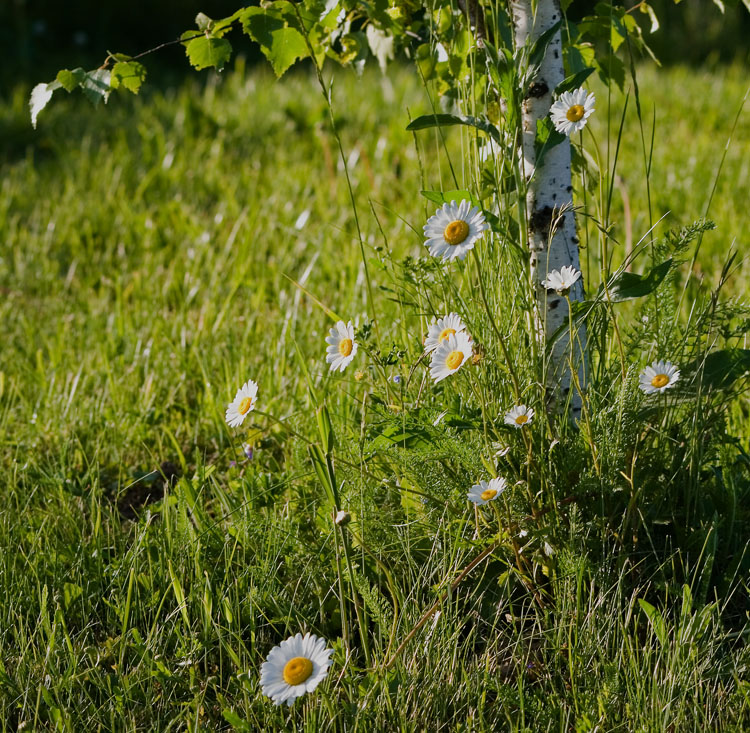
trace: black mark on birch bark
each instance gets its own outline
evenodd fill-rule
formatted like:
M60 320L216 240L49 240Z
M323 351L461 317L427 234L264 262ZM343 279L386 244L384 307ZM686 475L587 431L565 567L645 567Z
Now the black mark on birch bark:
M532 232L546 232L549 230L553 214L553 210L551 206L546 206L534 211L530 218L529 227Z
M528 92L528 96L534 98L539 98L544 96L549 92L549 88L545 81L535 81L530 84Z

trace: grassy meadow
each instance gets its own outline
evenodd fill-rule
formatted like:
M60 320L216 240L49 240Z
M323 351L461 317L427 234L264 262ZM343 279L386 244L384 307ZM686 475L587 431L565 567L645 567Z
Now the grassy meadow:
M627 242L656 241L706 215L718 226L696 240L647 306L626 303L619 322L629 371L602 357L596 365L588 430L527 433L502 431L502 416L515 400L468 260L452 281L423 261L422 226L436 208L418 192L475 187L476 144L465 130L406 132L408 119L430 111L428 96L410 71L338 73L332 95L355 208L324 99L311 76L293 73L280 82L240 64L232 71L92 108L80 97L54 101L31 130L24 87L0 99L0 590L0 730L129 731L233 730L658 731L746 730L750 725L747 554L750 488L748 405L739 385L718 397L678 400L674 417L660 422L637 400L637 372L666 345L689 360L700 346L744 345L749 291L747 190L750 183L750 107L734 122L748 84L745 69L640 69L640 120L632 92L620 142L608 223L612 263L622 263ZM291 707L274 707L258 688L259 667L272 647L298 631L313 631L334 647L332 672L321 686ZM534 571L522 576L506 546L448 587L498 532L465 500L467 490L491 465L517 486L503 509L526 534ZM433 387L419 358L429 320L458 308L484 348L481 361L457 381ZM484 294L509 342L521 383L538 382L524 336L522 299L522 267L497 243L480 255L495 263ZM601 104L583 141L594 165L612 175L623 97L614 92L608 122L605 89L593 85ZM309 452L325 438L319 420L323 404L331 415L337 490L353 521L339 532ZM364 348L343 375L329 373L324 349L332 314L358 323ZM227 428L223 412L240 384L251 378L259 384L258 407L240 429ZM592 293L602 278L595 217L580 219L584 276ZM526 499L537 477L557 493L535 496L552 517L539 527ZM602 190L579 181L579 199L604 205ZM627 450L618 442L627 432L643 449ZM439 612L416 624L437 600ZM739 253L722 277L731 249Z

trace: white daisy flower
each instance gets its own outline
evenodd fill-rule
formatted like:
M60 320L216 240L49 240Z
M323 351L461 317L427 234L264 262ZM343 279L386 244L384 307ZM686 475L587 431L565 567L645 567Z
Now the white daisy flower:
M429 326L428 333L424 343L426 353L430 353L434 351L441 342L447 340L450 335L466 331L466 327L460 317L455 313L450 313L449 315L439 319Z
M225 420L230 427L237 427L242 424L249 412L255 409L258 386L253 380L248 380L237 392L232 402L227 405L225 416Z
M326 641L308 632L304 637L299 633L275 646L270 652L267 659L261 666L260 683L263 694L271 698L276 706L286 702L290 707L296 699L308 692L312 692L327 675L331 663L330 656L333 650L326 648Z
M594 112L595 96L586 92L583 87L571 92L564 92L557 101L553 103L550 109L550 116L556 130L568 136L583 129L586 124L588 117Z
M505 416L504 421L506 425L510 425L519 429L531 422L535 413L533 409L522 404L513 407Z
M639 387L644 393L649 394L660 393L670 388L676 384L680 376L680 372L676 366L667 361L656 360L650 365L645 367L639 377Z
M470 201L463 199L460 203L452 202L445 203L427 222L423 227L423 231L426 238L425 245L433 256L440 257L445 261L462 260L488 227L483 214L478 207L472 207Z
M507 489L507 481L503 478L493 478L489 482L482 480L476 485L473 485L468 493L468 499L479 506L484 505L495 499Z
M546 279L541 283L544 288L548 290L555 290L558 294L563 295L567 294L572 286L581 278L581 272L571 266L564 266L559 270L553 270L548 273Z
M339 370L341 373L350 364L357 352L358 345L354 339L354 328L351 320L346 324L342 321L338 321L333 328L330 329L329 336L325 339L328 345L327 350L326 360L330 365L331 371Z
M446 340L441 341L433 353L430 366L430 373L434 383L438 382L459 370L464 363L472 357L472 349L470 337L464 330L455 334L450 334Z

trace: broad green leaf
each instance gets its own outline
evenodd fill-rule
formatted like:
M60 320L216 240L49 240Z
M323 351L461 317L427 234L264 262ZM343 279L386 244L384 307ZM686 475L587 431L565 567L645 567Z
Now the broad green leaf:
M536 66L540 64L544 58L547 48L553 37L560 29L562 21L558 21L538 37L534 42L531 47L529 55L529 66Z
M241 17L244 32L260 45L262 53L266 56L277 76L281 77L288 68L299 59L308 55L308 49L305 39L297 29L287 26L286 22L280 13L256 7L246 8Z
M111 91L111 84L110 86L111 75L110 71L105 69L96 69L96 70L85 73L85 77L81 83L81 88L90 102L96 106L102 101L107 102Z
M67 92L71 92L76 88L82 84L85 79L86 72L80 67L73 70L63 69L58 72L56 79Z
M602 81L609 87L613 80L621 91L623 91L626 77L625 65L619 56L615 54L607 54L597 58L596 65L598 74Z
M673 261L671 258L652 269L647 275L640 275L624 271L615 274L606 285L610 301L616 302L645 296L653 292L664 279L672 267Z
M554 93L557 97L565 92L580 88L585 81L595 69L592 67L588 67L567 77L555 88Z
M213 19L212 19L200 11L195 18L195 22L199 29L204 32L210 32L212 28L214 23Z
M215 37L222 37L225 33L229 31L233 23L237 20L241 18L244 8L241 8L230 16L219 20L213 21L213 24L211 34Z
M661 645L665 646L667 639L667 633L665 621L661 614L653 605L642 599L638 599L639 604L646 615L655 634Z
M595 65L595 51L592 44L588 43L578 43L574 45L565 45L563 51L565 61L565 65L571 74L578 72Z
M232 47L227 39L201 36L187 42L186 47L186 53L192 66L198 70L213 67L220 71L222 70L226 62L230 59L232 51Z
M470 116L447 114L442 114L431 114L421 116L411 121L406 129L410 131L425 129L433 127L445 127L457 125L463 125L473 127L482 131L488 134L500 143L500 135L498 129L486 120Z
M146 68L141 64L135 61L117 62L112 70L111 85L114 90L122 86L135 94L137 94L146 77Z
M344 65L348 65L358 61L362 62L366 59L368 52L368 46L366 36L360 32L349 33L341 37L340 42L342 50L338 57L339 62Z
M694 373L700 377L703 388L722 389L729 388L733 383L750 372L750 350L735 348L714 351L687 366L686 371Z
M437 53L430 43L426 43L418 46L415 52L415 60L421 76L425 81L432 79L437 63Z
M568 140L567 136L557 131L549 116L543 118L537 119L536 128L535 146L536 158L536 168L541 167L548 151L560 144Z
M29 103L32 126L36 129L38 115L50 100L55 90L63 86L57 80L49 83L41 83L36 85L32 90Z

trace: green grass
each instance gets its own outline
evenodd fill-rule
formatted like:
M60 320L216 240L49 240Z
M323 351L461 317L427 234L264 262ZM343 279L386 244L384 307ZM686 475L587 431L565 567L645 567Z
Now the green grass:
M465 491L486 472L495 419L513 398L467 267L454 287L427 266L403 272L402 258L421 255L421 225L433 209L418 190L454 188L444 152L430 133L407 134L408 119L429 109L425 94L408 73L337 77L334 109L349 165L375 299L368 303L366 277L346 182L323 100L312 79L301 74L280 82L242 71L141 99L115 99L96 112L79 99L52 105L30 133L23 89L0 105L0 242L0 466L0 726L5 730L214 730L233 725L240 730L743 730L750 724L749 654L745 648L747 501L750 496L744 402L733 402L735 441L680 444L679 422L660 425L659 440L643 460L652 460L636 550L627 556L606 528L605 510L615 511L628 458L616 440L632 428L634 386L617 387L615 412L605 410L605 389L591 397L602 408L591 429L613 493L570 508L533 534L534 582L549 601L536 608L506 553L492 556L449 595L388 671L383 663L447 586L493 534L466 506ZM649 215L637 118L629 116L618 162L635 242L669 209L658 235L702 217L747 79L739 67L708 73L643 70L640 89L645 121L658 105ZM459 302L486 349L482 375L417 397L382 377L410 373L428 316ZM708 214L719 227L706 235L697 262L708 287L715 287L730 244L742 251L747 239L750 109L738 123ZM274 708L258 688L259 666L273 645L299 630L314 630L336 646L329 680L290 710ZM325 403L332 414L339 488L355 519L350 537L354 570L336 572L341 547L307 449L319 441L315 408ZM340 377L328 375L323 356L330 319L307 293L344 318L379 320L366 346L373 353L404 352L379 370L365 368L365 355ZM600 486L584 462L585 441L562 433L564 453L539 470L558 497ZM259 406L249 428L231 432L224 423L224 407L247 377L260 383ZM460 185L470 183L469 138L450 131L447 143ZM520 288L519 266L509 257L489 295L493 305ZM338 583L342 576L368 628L359 636L355 605L347 600L353 654L346 653ZM748 298L747 262L738 262L724 291L739 303ZM684 491L696 525L672 527L662 519ZM517 435L505 436L511 450L505 470L524 479L526 452ZM726 402L705 407L706 431L724 425ZM626 216L618 193L613 206L614 236L624 245ZM524 319L521 308L499 313L503 330ZM407 436L372 448L378 434L395 427ZM521 524L529 506L516 496L508 504ZM604 156L606 131L603 114L594 129ZM240 446L247 439L256 446L253 462L245 462ZM518 359L523 382L534 382L534 367ZM674 452L674 465L658 463L659 448ZM592 289L597 283L595 252L587 273ZM657 606L650 622L638 598ZM512 344L522 353L523 334L512 333ZM537 436L532 448L553 450Z

